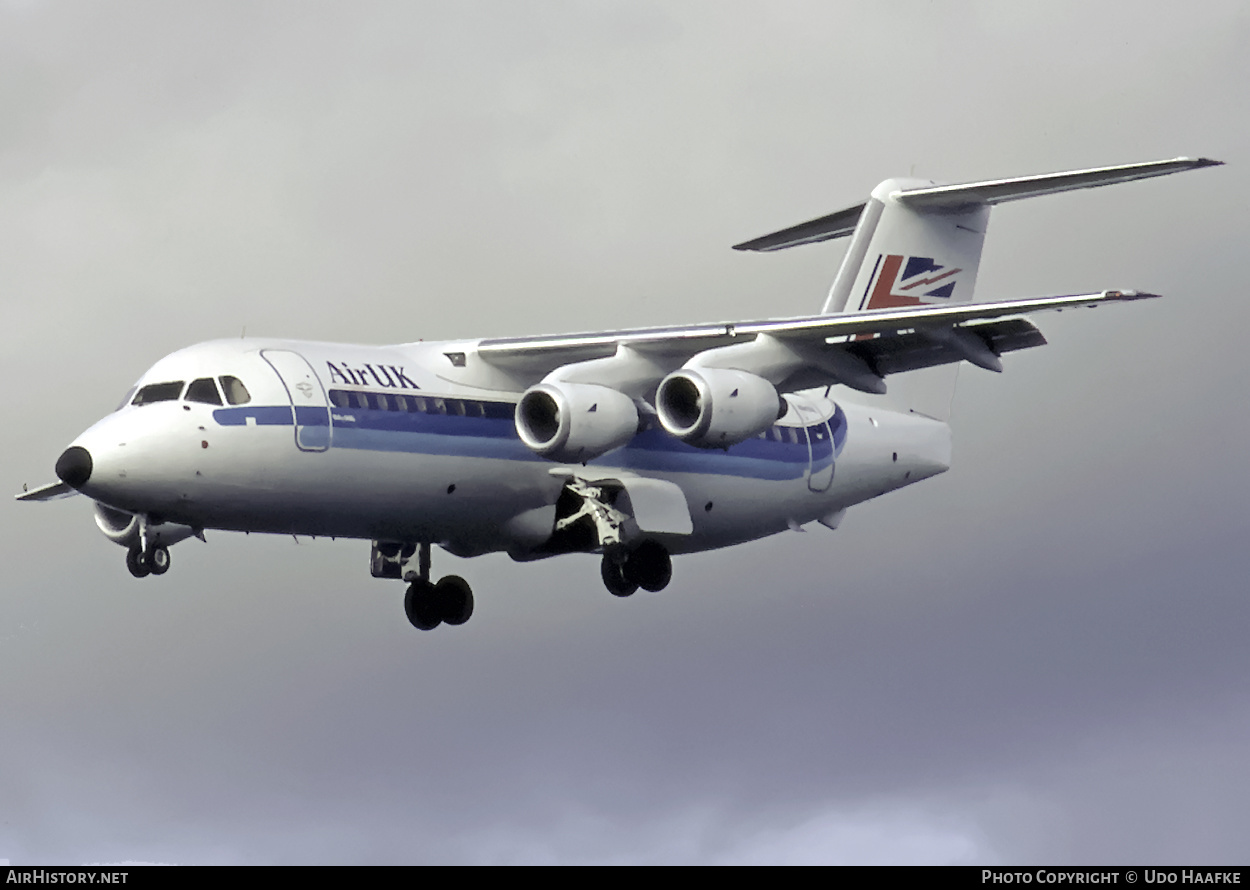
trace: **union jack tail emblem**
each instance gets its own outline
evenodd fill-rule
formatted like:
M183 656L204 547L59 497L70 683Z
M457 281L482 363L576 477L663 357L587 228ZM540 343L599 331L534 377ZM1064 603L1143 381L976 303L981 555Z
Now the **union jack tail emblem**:
M861 305L861 310L914 306L951 299L958 283L958 275L963 269L943 266L930 257L885 255L878 258L874 273L865 292L865 300Z

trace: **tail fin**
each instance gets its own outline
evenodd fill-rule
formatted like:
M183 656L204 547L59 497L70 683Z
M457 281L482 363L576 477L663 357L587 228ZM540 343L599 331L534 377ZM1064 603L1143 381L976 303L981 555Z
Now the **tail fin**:
M738 250L771 251L851 235L851 241L823 307L822 314L855 313L872 309L972 301L991 205L1008 201L1159 176L1221 163L1209 159L1178 158L1169 160L952 185L912 179L889 179L877 186L866 203L734 246ZM958 364L914 372L891 384L889 399L893 405L946 420Z

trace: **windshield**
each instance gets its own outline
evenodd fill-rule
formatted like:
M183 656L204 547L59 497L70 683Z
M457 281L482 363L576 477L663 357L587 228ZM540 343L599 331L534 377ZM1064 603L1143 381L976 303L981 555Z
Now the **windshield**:
M240 379L233 376L221 376L219 379L227 401L230 405L238 405L245 404L251 401L250 394Z
M184 398L188 401L217 405L221 405L222 401L213 378L201 378L193 381L188 387Z
M184 384L183 380L151 384L141 387L131 403L137 406L156 402L177 400L181 394Z

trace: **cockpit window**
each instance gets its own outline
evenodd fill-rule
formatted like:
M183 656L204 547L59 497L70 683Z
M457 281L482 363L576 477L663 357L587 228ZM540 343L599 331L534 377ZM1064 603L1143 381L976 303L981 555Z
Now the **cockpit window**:
M206 403L216 405L221 405L222 401L213 378L201 378L191 382L187 389L185 396L186 401Z
M220 376L219 380L227 402L232 405L242 405L251 401L250 394L240 379L232 376Z
M174 381L152 384L142 387L135 396L132 402L133 405L143 405L155 402L178 400L184 385L184 381Z
M130 404L132 398L136 392L136 388L132 387L123 398L118 406L115 410L121 411L120 410Z

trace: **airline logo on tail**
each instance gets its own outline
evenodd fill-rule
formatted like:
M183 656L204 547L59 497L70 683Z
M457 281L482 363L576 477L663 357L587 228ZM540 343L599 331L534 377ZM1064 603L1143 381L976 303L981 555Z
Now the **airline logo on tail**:
M962 269L943 266L930 257L885 255L879 257L860 309L867 310L916 306L952 299Z

